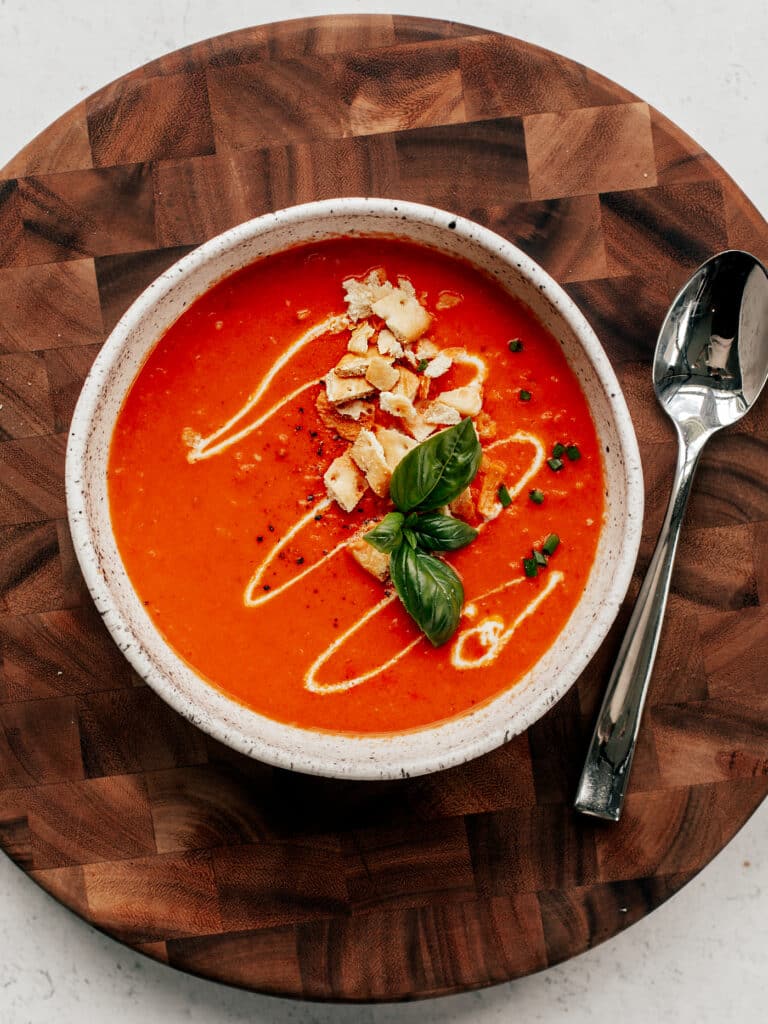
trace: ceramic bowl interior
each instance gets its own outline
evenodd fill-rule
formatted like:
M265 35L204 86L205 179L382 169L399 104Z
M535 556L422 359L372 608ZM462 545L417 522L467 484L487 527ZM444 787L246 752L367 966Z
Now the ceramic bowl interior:
M386 779L437 771L487 752L529 727L566 693L590 660L613 622L630 580L638 548L643 512L643 491L639 455L630 417L615 376L595 335L571 300L539 266L504 239L467 220L429 207L381 199L342 199L295 207L242 224L209 241L166 271L140 296L116 326L96 360L79 399L69 437L66 472L68 514L77 556L97 607L118 646L148 684L176 710L212 736L239 751L278 766L321 775L365 779ZM599 552L583 595L558 641L517 685L468 713L433 726L396 734L356 736L303 729L278 723L240 705L197 675L165 642L142 607L122 563L111 527L106 480L108 451L113 428L126 393L155 343L187 307L220 279L254 261L299 243L347 234L398 235L463 258L497 279L510 294L523 301L558 340L586 395L602 446L608 494Z

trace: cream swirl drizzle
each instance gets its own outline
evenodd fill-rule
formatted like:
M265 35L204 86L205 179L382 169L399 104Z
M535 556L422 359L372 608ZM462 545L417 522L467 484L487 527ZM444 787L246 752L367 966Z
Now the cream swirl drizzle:
M217 430L205 437L187 428L183 433L183 439L189 449L187 460L192 463L211 458L239 442L263 425L286 405L308 389L317 385L324 378L316 377L295 389L254 420L230 434L258 405L278 374L306 345L327 334L337 333L349 326L349 319L342 314L329 318L305 332L275 361L258 386L238 412Z

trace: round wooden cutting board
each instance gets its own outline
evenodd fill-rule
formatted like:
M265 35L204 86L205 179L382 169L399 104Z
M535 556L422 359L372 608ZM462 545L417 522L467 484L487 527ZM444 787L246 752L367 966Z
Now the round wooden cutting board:
M768 793L768 696L764 668L768 620L768 400L708 448L687 519L661 648L622 823L615 827L576 817L571 802L604 683L627 619L627 607L579 684L530 731L478 761L437 775L389 783L347 783L300 776L234 755L177 716L136 678L102 627L76 566L65 517L63 474L66 433L78 391L100 344L131 301L154 277L192 247L238 222L282 206L339 195L380 195L423 201L472 217L517 243L561 282L594 325L620 377L639 434L648 505L633 598L660 526L674 463L673 434L653 398L648 367L665 307L694 266L729 245L768 257L767 225L723 171L674 125L621 88L573 62L513 39L450 23L386 16L349 16L283 23L222 36L169 55L105 88L58 120L0 172L0 730L0 846L53 896L120 941L180 969L260 991L317 999L386 1000L437 995L513 979L569 958L629 926L677 891L723 847Z

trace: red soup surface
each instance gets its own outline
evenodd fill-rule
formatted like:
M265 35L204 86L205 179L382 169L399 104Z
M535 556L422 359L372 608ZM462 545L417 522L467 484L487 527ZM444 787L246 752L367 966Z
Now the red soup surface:
M128 574L151 619L175 651L216 688L268 717L297 726L357 734L408 730L459 715L514 685L554 643L582 594L595 557L605 507L602 458L587 402L557 342L528 311L488 278L461 261L405 241L346 237L290 249L234 273L197 300L164 335L136 377L117 420L109 458L109 493L115 536ZM432 646L400 604L388 579L375 578L352 556L362 533L392 507L386 488L379 497L353 464L360 499L349 512L328 496L324 477L361 429L413 447L410 428L437 431L459 418L439 401L472 404L479 394L483 409L471 411L485 453L481 469L455 513L481 529L473 544L445 556L464 582L465 606L456 634L439 649ZM408 343L413 322L385 321L370 310L348 309L342 282L371 280L412 309L417 302L416 339ZM390 388L388 400L363 376L341 377L333 370L346 354L369 361L381 351L379 387ZM553 533L561 543L535 577L525 575L523 563ZM329 371L343 394L363 395L362 404L332 403ZM404 417L392 394L410 401L418 419ZM450 423L426 427L424 421L436 407ZM566 446L558 462L549 463L556 445Z

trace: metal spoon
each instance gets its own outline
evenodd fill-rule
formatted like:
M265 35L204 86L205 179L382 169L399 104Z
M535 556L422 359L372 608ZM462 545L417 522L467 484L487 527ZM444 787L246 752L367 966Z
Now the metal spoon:
M656 396L675 426L679 444L676 471L665 521L608 684L574 803L577 811L608 820L619 821L644 703L656 655L681 525L698 461L708 440L719 430L740 420L755 403L768 377L768 271L754 256L734 249L719 254L703 264L676 297L661 328L654 358L653 379Z

